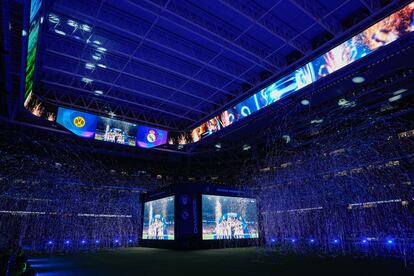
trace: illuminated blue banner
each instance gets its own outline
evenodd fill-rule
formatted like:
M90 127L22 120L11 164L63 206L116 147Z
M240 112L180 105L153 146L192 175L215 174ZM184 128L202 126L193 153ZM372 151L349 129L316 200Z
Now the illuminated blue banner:
M167 131L155 128L144 126L138 126L137 132L137 136L136 141L138 146L144 148L150 148L161 145L166 144L167 140Z
M97 116L82 112L68 109L59 106L58 111L57 122L61 125L75 134L82 137L89 138L93 138L95 134L96 127L98 118Z

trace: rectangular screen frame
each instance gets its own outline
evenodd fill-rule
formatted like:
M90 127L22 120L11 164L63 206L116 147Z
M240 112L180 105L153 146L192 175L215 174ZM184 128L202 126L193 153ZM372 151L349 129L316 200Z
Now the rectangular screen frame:
M234 242L253 241L258 241L263 238L263 233L261 233L260 228L260 223L261 219L260 215L258 202L257 198L253 197L236 195L211 194L207 194L201 193L199 199L200 197L200 230L201 228L200 234L200 238L202 242L226 242L230 243ZM252 238L247 238L225 239L205 239L203 236L203 196L227 197L231 198L250 199L256 200L255 201L256 210L257 228L257 235L259 236Z

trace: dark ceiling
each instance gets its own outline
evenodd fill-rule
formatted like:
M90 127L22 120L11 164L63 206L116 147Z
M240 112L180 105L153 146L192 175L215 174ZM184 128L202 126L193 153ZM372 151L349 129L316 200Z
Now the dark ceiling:
M387 12L403 4L389 1L346 0L312 1L308 0L246 1L227 0L221 1L167 1L161 0L143 1L44 0L44 22L40 36L36 82L37 92L49 102L99 114L114 113L116 117L135 122L144 122L171 130L181 130L193 127L225 107L253 93L277 76L360 31Z

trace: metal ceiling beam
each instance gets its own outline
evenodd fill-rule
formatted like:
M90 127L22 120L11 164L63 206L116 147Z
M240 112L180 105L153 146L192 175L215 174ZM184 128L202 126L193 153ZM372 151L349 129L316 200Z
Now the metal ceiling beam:
M376 12L381 9L381 4L379 0L360 0L360 1L370 12L372 14Z
M198 124L203 122L213 117L213 115L218 113L219 111L224 110L223 108L219 108L212 112L210 116L202 118L196 122ZM327 16L331 15L333 13L349 2L351 1L349 0L344 0L341 4L327 14L325 15ZM247 95L259 89L262 85L262 83L260 83L248 90L243 96ZM318 23L316 22L315 22L307 28L302 31L301 33L296 35L293 39L297 38L304 33L305 33L315 25ZM249 67L246 71L242 73L242 75L246 73L254 68L254 66ZM270 56L276 53L281 48L278 48L268 55ZM232 100L231 102L236 103L238 99L240 99L243 97L239 97L237 98ZM223 86L224 87L231 84L232 82L231 80L230 82ZM197 125L196 124L192 124L194 125L189 126L189 128L195 127ZM270 77L274 76L280 72L276 72L276 73ZM317 49L313 50L316 51Z
M165 13L176 18L183 20L188 24L200 29L209 34L209 37L181 24L179 26L196 35L204 38L217 45L217 39L221 42L219 46L223 47L242 58L247 59L264 69L273 71L282 67L284 63L283 61L274 60L272 63L262 58L266 55L255 43L245 41L243 45L240 41L236 44L234 42L232 36L226 36L227 32L223 28L222 24L217 24L208 19L203 18L190 9L178 5L185 2L172 2L169 6ZM156 11L151 10L135 3L127 0L127 2L134 6L145 10L153 14L157 14L162 7L154 2L145 0L146 3L154 7ZM175 25L179 24L163 14L162 18ZM233 47L238 49L238 51L233 49ZM244 53L242 55L240 51Z
M133 106L135 106L146 109L173 116L177 118L184 119L192 122L196 121L194 119L178 114L164 110L158 109L157 108L142 104L122 99L119 98L106 95L102 95L98 98L106 99L126 104ZM71 91L76 91L89 94L89 95L93 93L89 90L84 89L71 86L72 85L66 85L59 83L51 81L42 80L39 82L43 83ZM47 94L42 94L42 96L47 96ZM86 101L83 107L87 105Z
M326 15L329 13L317 0L288 0L301 10L316 21L321 26L333 35L336 36L343 32L343 29L340 22L333 18Z
M109 66L108 66L103 70L109 70L135 79L138 80L147 82L153 85L161 86L162 87L187 96L209 103L216 106L220 106L219 104L213 101L211 101L207 99L190 93L158 82L142 77L123 71L123 72L117 69L115 69ZM44 52L49 53L63 58L72 59L78 59L73 56L64 53L60 51L50 50L51 49L46 49L41 51L41 52L46 51ZM84 63L90 62L89 60L81 59ZM160 100L168 102L166 98L160 98ZM69 72L67 73L71 73L75 74L74 72ZM97 81L101 81L98 78ZM189 108L194 108L192 107L186 107ZM116 81L112 82L115 83ZM202 113L204 112L199 112Z
M154 67L159 70L166 71L170 74L178 76L186 79L191 77L190 75L180 72L176 70L172 70L168 65L162 65L148 61L149 60L133 56L132 60L138 63L142 63L148 66ZM218 92L235 97L237 95L229 91L224 90L219 87L206 82L200 79L192 78L191 80L196 83L202 86L205 86ZM114 57L128 58L128 55L113 49L105 53L106 56L110 55ZM47 32L43 35L50 36L52 42L45 45L50 47L51 43L61 45L56 39L56 35ZM73 40L66 36L61 38L72 42L81 45L81 42L77 40ZM60 55L64 55L63 53L52 50L48 48L46 50ZM92 50L96 50L91 46L88 47ZM191 94L192 97L198 97L192 94ZM187 94L190 92L183 91ZM110 69L114 69L109 67L108 67ZM162 61L165 62L165 60ZM202 99L205 100L205 98ZM70 55L65 55L68 56Z
M251 22L252 24L237 36L233 41L236 41L245 34L254 26L256 25L257 21L259 21L263 18L275 8L281 1L282 0L278 1L269 9L269 10L265 12L255 20L254 20ZM214 93L207 98L213 97L218 93L216 92ZM223 86L222 89L231 83L231 81L230 81ZM220 51L220 53L216 55L213 59L218 57L222 51ZM200 103L195 106L197 107L201 105L201 103ZM242 75L245 73L249 72L248 71L244 71ZM186 112L185 115L189 113L187 112Z
M166 51L164 52L168 54L178 55L181 60L188 62L189 59L195 64L203 65L213 70L217 71L230 77L238 80L244 83L248 83L252 85L249 81L240 77L235 71L241 71L239 70L235 70L226 66L226 70L214 65L208 63L183 51L179 51L173 47L166 46L165 42L159 41L161 42L155 41L157 40L147 38L146 40L147 44L146 45L151 47L151 44L156 46ZM104 32L111 33L116 36L130 40L133 38L143 39L143 36L136 34L138 33L131 32L117 26L88 15L75 10L64 7L59 6L58 9L66 13L74 15L99 24L100 25L95 28L102 29ZM124 36L121 35L124 34Z
M132 58L137 52L140 49L144 42L147 38L148 34L152 31L153 27L157 24L160 17L160 14L167 8L169 3L170 3L170 0L167 0L165 4L163 5L162 9L159 14L155 17L154 21L152 22L150 26L146 31L141 40L135 48L131 55L129 56L127 61L122 68L113 82L113 85L110 86L108 91L106 92L110 92L115 85L114 85L119 79L122 75L130 62L132 59Z
M242 16L246 18L255 25L259 26L267 31L285 43L291 46L303 54L305 54L312 50L311 43L304 38L300 38L301 41L299 43L299 39L293 39L294 35L297 32L293 28L277 18L273 16L271 20L265 18L265 15L269 14L272 9L267 10L267 12L260 13L257 8L248 7L245 2L237 0L221 0L221 2L231 9L235 11ZM276 2L280 4L280 1Z
M194 108L177 102L168 100L162 97L160 97L144 92L138 90L125 87L101 80L94 80L95 83L99 83L104 84L108 86L112 86L122 91L126 91L135 94L141 95L150 98L155 99L158 101L162 101L175 106L187 109L192 109ZM86 76L82 75L72 72L48 66L43 66L40 68L46 71L44 72L50 71L55 72L66 75L76 77L79 81L80 82L83 77L85 77ZM201 114L207 114L207 113L199 110L193 110ZM75 89L77 89L77 87L71 86ZM93 92L89 90L88 90L86 91ZM111 91L106 91L109 92Z
M251 25L242 32L235 38L234 37L233 41L236 41L250 30L256 23L254 20ZM224 51L223 47L210 61L211 62L218 58ZM260 18L262 18L266 15L276 6L282 1L280 0L278 2L273 5L271 9L270 9L261 16ZM216 91L212 94L207 97L207 99L211 98L218 94L225 86L223 86L220 90ZM192 79L205 69L202 66L202 68L193 74ZM180 88L180 89L186 85L190 79L189 78ZM195 107L196 108L200 106L201 104L202 103L198 103ZM175 95L173 94L168 98L170 98ZM189 113L188 110L185 114L185 115ZM160 105L159 108L163 105Z

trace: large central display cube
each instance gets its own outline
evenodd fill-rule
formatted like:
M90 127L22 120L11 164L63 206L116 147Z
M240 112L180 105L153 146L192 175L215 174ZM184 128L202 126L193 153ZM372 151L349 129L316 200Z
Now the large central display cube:
M251 192L217 186L197 184L182 184L145 194L142 199L143 205L141 238L139 243L143 246L183 249L212 248L259 245L263 237L259 229L260 220L257 201Z

